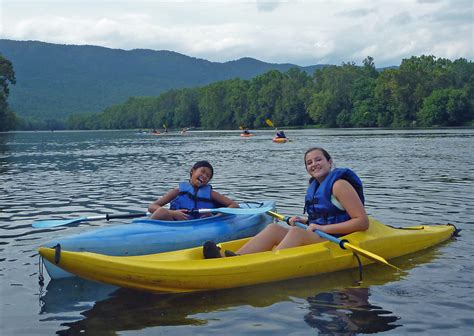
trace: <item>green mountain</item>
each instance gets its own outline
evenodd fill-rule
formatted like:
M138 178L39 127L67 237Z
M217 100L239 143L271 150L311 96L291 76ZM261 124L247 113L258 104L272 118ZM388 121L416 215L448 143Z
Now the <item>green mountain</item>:
M13 63L17 84L10 87L9 105L18 115L42 120L63 118L75 113L98 112L111 105L125 102L130 96L156 96L171 89L201 86L214 82L234 78L249 79L271 70L277 70L285 72L294 66L310 73L324 65L301 67L291 64L271 64L248 58L222 63L213 62L187 56L171 51L159 51L139 49L125 50L85 45L63 45L32 41L19 41L0 39L0 54Z

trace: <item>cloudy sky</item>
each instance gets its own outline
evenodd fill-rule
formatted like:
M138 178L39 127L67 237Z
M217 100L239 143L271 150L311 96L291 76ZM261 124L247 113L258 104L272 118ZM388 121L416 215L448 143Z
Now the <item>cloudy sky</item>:
M266 1L259 0L237 1L228 0L214 1L106 0L0 0L0 38L19 40L35 40L64 44L88 44L128 50L138 48L175 51L186 55L218 62L224 62L246 57L252 57L266 62L305 65L322 64L340 64L344 62L354 62L358 64L368 55L373 56L377 67L399 65L403 58L427 54L454 60L461 57L474 60L474 0L360 0L330 1L306 0Z

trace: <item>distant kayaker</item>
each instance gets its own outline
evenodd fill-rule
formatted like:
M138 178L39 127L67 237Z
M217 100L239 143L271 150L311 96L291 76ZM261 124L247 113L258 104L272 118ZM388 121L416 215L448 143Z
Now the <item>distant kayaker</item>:
M194 218L190 211L194 209L213 208L225 207L238 208L239 206L236 202L225 196L213 190L209 182L213 176L213 166L207 161L197 161L190 170L190 176L189 181L181 182L178 188L174 188L158 199L149 205L148 210L151 214L151 219L171 220L188 220ZM169 209L162 207L170 202Z
M245 127L243 131L243 133L247 135L250 134L249 129L248 127Z
M278 130L280 129L276 128L275 127L276 135L275 134L276 138L286 138L286 136L283 130Z
M226 256L245 254L282 249L321 242L323 239L312 231L319 230L337 237L357 231L363 231L368 229L369 225L368 217L364 207L364 199L362 183L359 178L352 170L344 168L333 168L333 160L327 151L322 148L315 147L308 150L304 157L306 170L311 177L309 183L306 194L304 212L308 214L307 218L297 216L289 218L288 223L291 227L286 227L276 224L269 224L265 229L255 236L235 252L225 251ZM206 258L215 258L221 256L219 249L213 242L205 242L203 249ZM306 230L295 226L295 221L310 225Z

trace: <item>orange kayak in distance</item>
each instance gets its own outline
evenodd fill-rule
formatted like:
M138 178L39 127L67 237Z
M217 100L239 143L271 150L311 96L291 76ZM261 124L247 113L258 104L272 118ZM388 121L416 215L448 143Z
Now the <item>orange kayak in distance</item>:
M288 138L284 138L274 137L272 140L273 142L278 143L284 143L289 141L289 139Z

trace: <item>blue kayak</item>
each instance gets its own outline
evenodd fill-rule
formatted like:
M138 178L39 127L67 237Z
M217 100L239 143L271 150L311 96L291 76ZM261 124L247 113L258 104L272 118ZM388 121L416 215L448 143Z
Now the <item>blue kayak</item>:
M220 242L250 237L261 231L266 225L272 221L271 217L265 213L247 215L219 214L204 218L185 221L166 221L146 219L138 219L128 224L122 224L98 229L82 233L55 239L46 243L41 247L53 247L59 244L62 249L70 251L84 251L116 256L122 256L143 255L183 249L199 246L208 240ZM52 279L64 278L74 276L45 260L45 268ZM275 201L264 201L260 202L248 202L240 203L240 208L262 208L266 207L275 208Z

